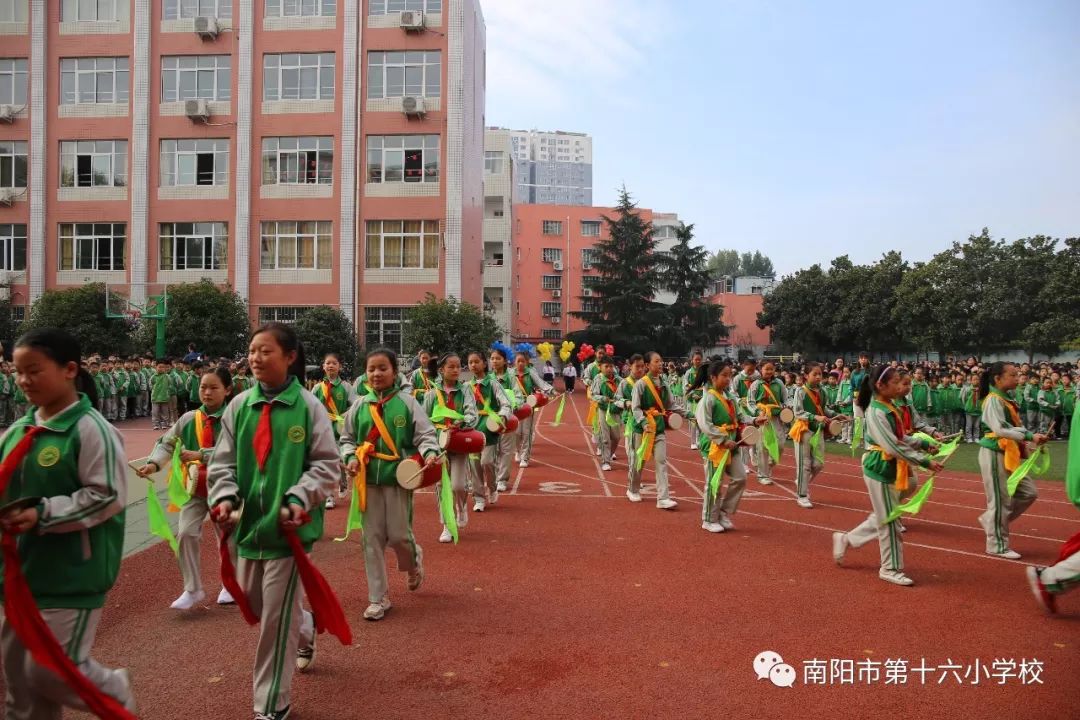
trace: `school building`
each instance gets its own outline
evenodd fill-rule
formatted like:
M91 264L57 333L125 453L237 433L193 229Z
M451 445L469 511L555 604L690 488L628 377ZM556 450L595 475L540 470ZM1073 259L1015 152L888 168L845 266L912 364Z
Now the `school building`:
M478 0L5 0L0 5L0 280L10 284L13 304L24 309L46 290L103 281L139 300L171 284L208 278L233 287L249 303L253 320L292 320L305 306L336 305L356 321L366 345L400 345L402 313L429 292L481 305L484 248L482 239L485 72L485 27Z

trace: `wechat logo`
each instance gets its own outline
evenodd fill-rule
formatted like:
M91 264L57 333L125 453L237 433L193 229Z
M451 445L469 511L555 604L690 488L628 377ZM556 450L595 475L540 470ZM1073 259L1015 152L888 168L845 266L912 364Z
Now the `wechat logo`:
M765 651L758 654L753 662L753 667L758 680L768 679L777 687L791 688L796 682L796 671L791 665L785 664L781 656L773 651Z

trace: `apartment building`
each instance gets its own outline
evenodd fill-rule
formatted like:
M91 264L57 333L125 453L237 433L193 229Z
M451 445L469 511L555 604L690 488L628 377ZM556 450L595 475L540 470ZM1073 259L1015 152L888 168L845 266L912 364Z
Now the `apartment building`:
M508 133L513 157L517 198L519 203L592 206L592 139L588 134L560 131L510 130L498 129Z
M231 286L248 301L254 320L293 320L303 308L322 304L338 306L356 322L366 344L400 345L402 312L429 292L481 303L485 23L475 0L2 0L0 15L0 247L14 303L24 308L47 289L107 281L138 300L166 285L208 278Z
M485 310L494 317L503 332L503 341L509 341L512 327L512 248L511 239L513 208L515 201L514 164L511 156L509 131L489 127L485 132L484 185L484 213L483 228L484 250L483 290Z
M763 310L764 298L773 288L775 280L771 278L752 276L725 277L717 279L709 290L708 301L723 306L722 321L728 332L727 337L708 353L736 359L745 356L761 357L766 351L770 343L770 330L757 327L757 316Z
M656 248L658 252L669 252L677 242L676 233L681 223L676 213L653 213L654 238L656 242ZM674 303L676 299L675 293L667 290L660 290L654 298L657 302L667 305Z

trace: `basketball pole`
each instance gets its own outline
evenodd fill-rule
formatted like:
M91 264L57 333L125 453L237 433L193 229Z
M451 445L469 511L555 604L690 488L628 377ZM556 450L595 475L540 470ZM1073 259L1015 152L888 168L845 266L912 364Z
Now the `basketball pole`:
M166 320L162 317L158 317L155 321L155 359L160 359L166 357Z

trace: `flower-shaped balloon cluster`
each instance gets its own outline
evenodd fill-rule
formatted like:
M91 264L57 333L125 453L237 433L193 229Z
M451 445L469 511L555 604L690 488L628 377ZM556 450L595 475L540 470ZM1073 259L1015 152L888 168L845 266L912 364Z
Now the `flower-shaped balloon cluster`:
M560 358L563 363L569 362L572 353L576 345L570 341L563 341L560 348L559 355Z
M554 347L550 342L542 342L536 346L536 350L540 358L545 362L550 361L554 348Z
M583 344L580 349L578 353L578 357L579 361L584 362L590 358L595 354L595 349L589 344Z

